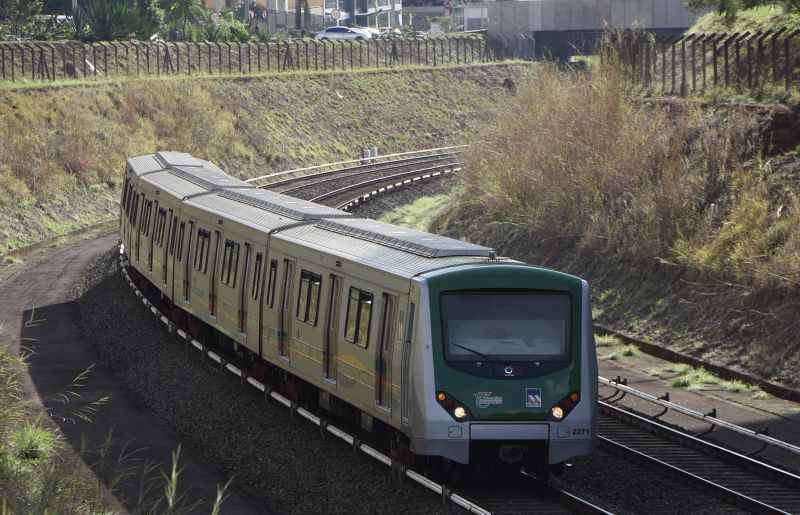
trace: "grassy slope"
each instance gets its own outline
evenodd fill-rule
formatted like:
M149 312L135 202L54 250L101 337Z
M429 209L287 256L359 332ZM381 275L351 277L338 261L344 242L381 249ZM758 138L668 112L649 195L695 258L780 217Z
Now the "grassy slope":
M783 7L779 5L761 6L740 11L734 20L729 20L714 11L703 16L689 29L688 33L701 32L732 32L761 31L785 27L790 30L800 28L800 13L785 13Z
M596 319L613 327L664 343L680 351L799 388L800 347L793 336L800 325L795 314L800 307L800 239L794 229L800 222L800 157L794 154L760 160L756 153L758 121L744 110L688 108L681 112L628 102L612 77L591 79L541 72L528 84L518 85L518 96L469 150L460 186L434 228L447 234L496 247L501 254L587 277L593 289Z
M221 164L228 172L244 177L316 163L354 158L363 146L377 146L382 153L462 143L495 114L497 100L507 96L501 85L506 76L517 78L530 70L526 65L485 65L459 68L284 75L249 78L144 80L38 88L0 89L0 252L27 245L50 235L68 231L114 214L124 157L166 149L185 151Z

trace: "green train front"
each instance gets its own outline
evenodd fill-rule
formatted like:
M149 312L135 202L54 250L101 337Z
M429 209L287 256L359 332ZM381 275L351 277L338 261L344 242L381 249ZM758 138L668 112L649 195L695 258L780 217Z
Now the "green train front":
M592 327L588 284L579 278L550 270L520 264L490 263L441 269L419 276L414 284L419 294L419 319L411 361L413 384L408 400L410 408L408 424L413 451L418 454L440 456L459 463L498 462L539 466L560 463L573 457L591 453L596 429L597 383L597 363Z

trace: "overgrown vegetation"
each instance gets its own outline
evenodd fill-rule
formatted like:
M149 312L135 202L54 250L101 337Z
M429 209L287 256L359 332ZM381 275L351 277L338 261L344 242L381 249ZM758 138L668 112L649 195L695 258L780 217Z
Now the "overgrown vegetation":
M541 70L526 83L519 83L517 94L491 127L486 127L467 154L465 167L449 210L438 222L439 228L452 235L495 246L502 254L586 276L596 293L613 290L615 294L602 299L596 296L596 313L603 322L654 340L671 343L679 350L790 384L799 384L792 368L800 358L794 338L796 318L791 315L800 300L800 238L792 228L800 224L800 192L797 186L800 163L796 155L770 156L760 136L762 119L739 107L712 108L689 102L645 102L627 95L625 82L617 71L595 72L591 77L550 68Z
M789 228L800 222L800 206L792 193L776 199L770 195L769 163L754 171L742 163L757 156L756 120L734 112L721 121L690 107L677 113L628 102L618 73L600 74L592 78L549 69L533 77L497 124L483 132L480 143L470 148L463 178L465 189L460 202L473 206L485 219L510 231L534 234L540 243L563 248L584 247L642 264L656 260L675 262L765 288L793 288L800 279L800 240Z
M447 209L447 202L449 197L445 195L430 196L422 197L409 204L401 206L394 210L383 215L380 219L380 221L403 226L422 231L428 231L433 221Z
M461 143L496 112L494 105L509 97L501 85L506 76L518 80L530 67L493 65L447 70L408 70L401 72L308 73L250 78L145 80L63 88L40 88L0 92L0 216L0 251L22 245L47 234L62 233L96 219L115 215L118 186L126 157L166 149L189 152L222 165L233 174L246 177L308 165L357 157L363 147L377 146L382 153ZM328 110L342 115L319 117L321 99Z
M74 451L64 439L59 430L47 422L47 416L24 401L22 382L26 363L25 359L14 355L4 346L0 344L0 515L63 513L115 513L123 511L118 499L120 486L124 483L135 483L138 499L126 499L126 506L135 507L137 513L159 513L182 514L198 509L199 504L190 502L183 487L179 489L181 472L179 447L173 452L171 467L168 473L149 463L138 464L133 450L124 445L119 450L110 433L100 448ZM231 486L229 482L218 486L215 499L211 504L211 514L217 515L226 497L225 491ZM70 390L77 390L85 376L78 377ZM77 393L70 391L64 397L76 397ZM78 414L86 418L86 412Z
M669 364L651 369L647 371L652 375L669 381L670 385L677 388L685 388L691 390L721 390L736 393L747 393L757 399L766 399L770 396L760 388L737 380L724 380L701 367L697 368L684 364Z
M686 0L686 4L693 9L713 8L714 11L703 16L689 32L702 31L714 32L718 30L727 31L765 30L796 23L800 14L800 0Z

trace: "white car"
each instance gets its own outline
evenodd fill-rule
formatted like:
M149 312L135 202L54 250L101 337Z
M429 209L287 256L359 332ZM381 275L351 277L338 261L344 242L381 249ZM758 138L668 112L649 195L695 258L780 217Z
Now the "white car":
M315 35L315 39L322 40L360 40L372 38L372 33L357 28L341 26L332 26L334 27L329 27Z

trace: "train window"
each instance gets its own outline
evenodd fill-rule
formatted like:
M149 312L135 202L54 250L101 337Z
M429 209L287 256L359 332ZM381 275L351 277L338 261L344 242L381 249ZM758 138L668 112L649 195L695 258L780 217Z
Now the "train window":
M232 240L228 240L226 239L224 248L223 261L220 273L220 280L225 284L233 288L236 288L236 281L238 273L238 264L240 248L240 244Z
M182 253L184 236L185 226L185 222L180 222L179 233L177 240L177 260L180 261L182 260Z
M170 233L170 243L169 241L170 249L170 255L174 255L175 251L177 231L178 218L173 215Z
M159 247L163 247L167 214L166 209L162 208L158 210L158 219L156 225L155 231L154 238Z
M269 305L270 309L274 307L275 297L275 293L277 289L277 283L278 259L272 259L270 264L269 279L268 289Z
M150 201L145 198L142 205L142 215L141 232L144 236L148 236L149 232L149 228L150 214L152 206L152 201Z
M251 291L251 295L253 300L257 300L259 296L260 292L261 284L261 276L263 264L263 257L262 253L257 253L255 261L253 280Z
M345 339L350 342L358 345L367 349L369 342L369 338L373 300L373 294L351 286L349 293L348 305L346 318L345 331Z
M210 247L210 232L199 227L197 234L197 238L195 247L194 266L195 270L203 273L207 273L209 249Z
M317 324L321 285L321 276L303 269L301 273L300 289L298 297L297 314L297 318L302 321L310 324L316 326Z

